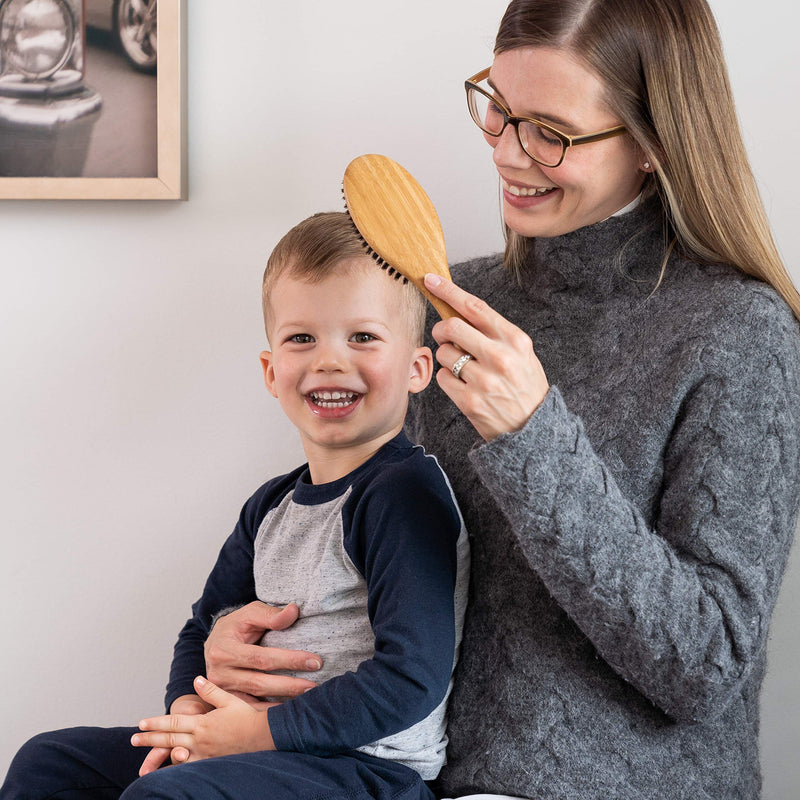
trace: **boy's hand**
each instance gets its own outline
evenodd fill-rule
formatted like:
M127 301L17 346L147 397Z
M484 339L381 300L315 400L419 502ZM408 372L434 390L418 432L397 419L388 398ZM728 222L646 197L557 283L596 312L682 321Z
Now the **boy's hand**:
M179 696L172 704L169 710L170 715L180 714L185 715L193 715L204 714L212 710L214 706L204 700L197 694Z
M187 751L188 757L181 760L191 762L207 758L241 753L275 749L265 712L256 710L242 700L224 691L202 677L197 677L194 685L201 699L212 706L213 710L203 714L175 714L142 720L139 726L142 732L134 735L131 742L135 746L152 747L162 751L174 751L179 748ZM264 704L266 708L278 704Z
M183 748L153 748L146 757L139 772L140 776L156 771L169 758L174 763L180 763L189 759L189 753ZM202 715L215 708L196 694L181 696L174 701L170 708L170 715Z
M261 646L257 644L267 630L282 630L291 626L297 619L299 612L297 605L292 603L282 609L255 601L220 618L214 625L205 644L206 674L209 680L259 709L258 698L269 697L294 697L317 685L313 681L281 675L268 674L275 670L312 671L322 668L322 659L314 653Z

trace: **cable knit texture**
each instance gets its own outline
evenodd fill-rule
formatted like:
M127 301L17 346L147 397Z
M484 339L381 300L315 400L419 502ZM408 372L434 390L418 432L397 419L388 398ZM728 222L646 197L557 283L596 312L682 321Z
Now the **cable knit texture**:
M436 384L414 399L409 418L410 435L437 456L450 477L474 542L470 605L450 713L448 763L441 776L443 794L504 793L544 800L758 798L761 784L758 762L758 695L764 672L768 628L797 520L800 447L800 331L789 309L770 287L727 266L703 266L672 255L658 287L665 245L659 207L651 201L624 215L560 237L536 240L519 285L503 269L500 256L471 261L453 268L454 280L530 334L552 388L524 428L486 444Z

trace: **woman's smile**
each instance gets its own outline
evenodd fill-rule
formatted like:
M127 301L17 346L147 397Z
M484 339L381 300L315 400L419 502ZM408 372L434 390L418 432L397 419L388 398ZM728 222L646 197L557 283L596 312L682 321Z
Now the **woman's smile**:
M555 194L559 191L557 187L550 185L531 186L506 180L501 174L501 181L504 202L510 206L519 209L526 209L535 207L552 201Z
M540 196L554 191L557 187L552 186L542 187L529 187L518 184L512 184L503 179L502 184L504 189L516 197L525 196Z

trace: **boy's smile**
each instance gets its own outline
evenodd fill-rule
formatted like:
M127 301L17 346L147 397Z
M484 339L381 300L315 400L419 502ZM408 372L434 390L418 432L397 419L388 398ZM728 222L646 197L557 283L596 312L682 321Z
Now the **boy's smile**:
M324 416L338 417L350 413L362 396L360 393L334 389L333 391L323 390L313 391L308 394L308 401L312 406L313 411Z
M404 424L409 392L419 392L428 384L432 371L432 356L429 348L418 347L411 337L411 324L400 298L399 287L367 256L349 261L318 283L284 273L276 280L269 299L268 328L271 350L261 354L266 385L300 433L314 483L330 482L351 472L400 431Z

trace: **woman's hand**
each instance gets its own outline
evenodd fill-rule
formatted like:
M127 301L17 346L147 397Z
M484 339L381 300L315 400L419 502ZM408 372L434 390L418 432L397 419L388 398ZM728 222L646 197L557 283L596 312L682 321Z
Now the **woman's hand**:
M543 368L534 351L530 337L491 308L485 302L438 275L428 274L425 278L426 289L452 306L464 319L453 317L435 324L432 333L439 346L436 355L437 360L444 368L437 372L437 382L487 442L501 434L521 429L543 400L550 386ZM464 364L457 378L452 371L453 366L465 353L473 357Z
M317 685L313 681L282 675L265 674L275 670L312 671L321 669L322 657L310 652L264 647L257 644L267 630L282 630L291 626L297 619L300 610L294 603L281 609L255 601L217 620L206 641L204 652L208 680L256 708L260 707L260 697L294 697Z

